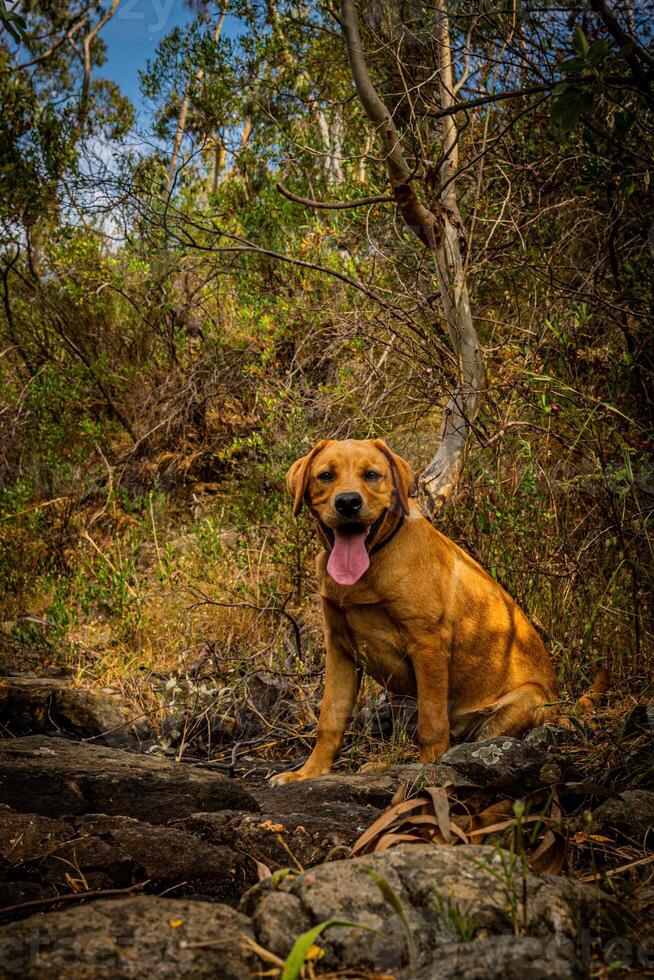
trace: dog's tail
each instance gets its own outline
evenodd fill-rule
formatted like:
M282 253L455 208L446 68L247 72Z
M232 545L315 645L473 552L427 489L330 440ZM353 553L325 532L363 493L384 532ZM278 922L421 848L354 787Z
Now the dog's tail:
M575 713L588 715L594 711L602 696L608 692L610 679L609 671L605 668L601 668L597 673L591 686L578 699L575 706Z

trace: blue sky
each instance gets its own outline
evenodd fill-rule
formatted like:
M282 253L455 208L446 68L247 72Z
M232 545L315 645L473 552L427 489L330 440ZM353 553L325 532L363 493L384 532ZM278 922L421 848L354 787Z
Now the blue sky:
M183 26L192 20L193 14L182 0L122 0L115 15L102 31L102 37L107 47L107 59L99 74L118 83L122 91L135 105L138 116L137 123L146 124L149 114L148 107L143 102L139 88L139 69L144 68L147 60L154 55L157 45L170 30L177 26ZM238 32L237 21L227 15L223 29L226 36L232 36Z

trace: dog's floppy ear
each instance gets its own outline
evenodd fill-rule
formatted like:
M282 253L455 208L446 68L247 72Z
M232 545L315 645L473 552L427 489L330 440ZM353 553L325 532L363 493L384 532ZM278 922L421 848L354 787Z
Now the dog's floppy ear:
M375 439L370 442L383 453L390 462L395 486L401 507L405 514L409 514L409 497L413 494L415 487L415 477L411 466L391 449L383 439Z
M322 448L328 444L331 440L322 440L316 444L308 454L294 462L286 474L286 484L290 494L293 498L293 504L292 513L295 518L301 510L309 479L309 468L312 460Z

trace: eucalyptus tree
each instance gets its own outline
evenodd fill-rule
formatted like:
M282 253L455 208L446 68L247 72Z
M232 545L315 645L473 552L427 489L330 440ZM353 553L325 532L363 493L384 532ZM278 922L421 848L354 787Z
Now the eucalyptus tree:
M79 10L62 1L51 3L31 3L25 11L25 25L17 40L6 31L0 38L0 93L3 109L0 119L0 213L6 242L17 241L17 236L26 243L31 271L40 272L44 237L59 219L63 208L75 209L77 205L72 189L82 154L95 144L119 138L130 129L134 111L115 83L94 76L106 57L101 31L116 11L119 2L91 2Z

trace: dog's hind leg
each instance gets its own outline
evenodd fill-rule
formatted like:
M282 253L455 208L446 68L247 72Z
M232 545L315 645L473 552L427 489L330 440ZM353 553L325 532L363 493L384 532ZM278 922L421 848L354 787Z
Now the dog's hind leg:
M523 685L513 690L485 709L483 718L475 728L474 735L475 739L480 741L502 735L520 737L533 728L545 723L556 711L554 706L550 706L551 700L542 684L531 682Z

